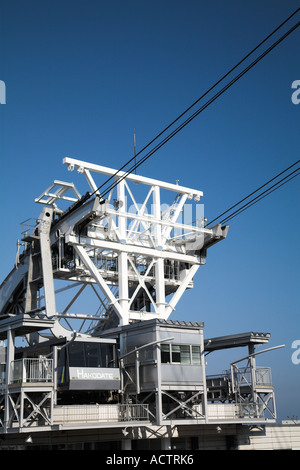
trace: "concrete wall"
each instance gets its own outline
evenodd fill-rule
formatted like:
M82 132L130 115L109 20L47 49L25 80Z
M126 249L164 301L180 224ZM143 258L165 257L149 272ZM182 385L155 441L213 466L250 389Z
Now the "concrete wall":
M253 429L252 431L241 428L237 435L238 450L300 450L300 425L266 425L263 431Z

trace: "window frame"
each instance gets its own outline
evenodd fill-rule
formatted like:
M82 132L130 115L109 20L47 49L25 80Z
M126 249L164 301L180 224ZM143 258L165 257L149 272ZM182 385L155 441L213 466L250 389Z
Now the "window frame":
M161 360L161 364L179 365L188 366L186 365L197 366L201 366L201 346L199 345L168 343L170 344L161 344L160 348ZM187 360L183 361L184 354L186 354L186 359ZM184 353L183 348L188 348Z

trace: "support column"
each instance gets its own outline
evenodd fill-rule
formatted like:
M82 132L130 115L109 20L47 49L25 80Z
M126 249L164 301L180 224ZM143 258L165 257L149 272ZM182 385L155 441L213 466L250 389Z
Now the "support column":
M32 248L32 252L30 253L29 260L28 274L27 283L26 297L25 304L25 312L28 312L37 308L37 294L38 292L37 283L31 282L33 281L34 263L34 248Z
M156 292L156 299L157 311L160 317L164 318L165 312L165 291L164 268L164 258L157 258L155 266L155 276L156 284L155 288ZM160 223L161 218L160 199L160 188L155 185L153 193L153 215L156 222L154 233L155 246L157 250L162 250L162 227Z
M258 406L256 388L256 360L255 356L250 356L249 359L252 388L252 395L253 403L255 407L255 415L257 418L259 414L258 411ZM249 355L254 354L255 350L254 344L250 344L248 348L249 354Z
M121 317L120 325L125 325L129 323L129 302L128 279L128 256L127 252L120 251L118 257L118 270L119 292L119 304L122 310L123 314L122 319ZM127 221L124 215L126 211L125 186L125 181L123 180L118 183L117 187L118 203L119 204L118 211L119 214L118 219L118 231L121 243L126 243L127 236L126 229Z
M56 307L54 285L52 265L52 261L50 243L50 232L53 209L47 207L43 209L40 218L41 220L39 226L40 243L42 266L45 301L46 313L47 317L55 317L57 312L56 311Z
M54 386L53 401L54 405L57 405L57 396L58 376L58 348L59 347L55 346L53 348L53 378ZM51 416L53 416L53 413L51 413Z
M79 245L74 245L74 248L77 254L85 266L89 271L90 274L95 280L104 294L110 302L115 311L121 320L123 316L123 311L121 308L119 303L111 291L103 278L100 274L96 267L93 263L83 247Z
M205 423L209 423L208 412L207 389L206 374L206 366L205 355L204 344L203 331L202 329L200 333L201 337L201 352L200 361L202 368L203 391L202 400L202 413L204 414L205 418Z
M15 338L15 333L10 327L7 332L7 339L6 362L6 376L5 395L5 399L4 422L4 431L7 432L10 415L10 410L11 408L9 398L9 385L11 382L11 365L14 360L15 350L14 342Z
M24 418L24 404L25 394L23 386L22 387L20 393L20 403L19 420L19 425L21 429L23 428ZM24 366L23 367L24 369Z
M156 304L158 313L161 318L165 318L165 309L166 305L165 298L165 292L164 271L164 261L161 257L156 260L155 268L156 288Z
M160 348L157 344L156 349L156 356L157 364L156 369L157 373L156 382L157 380L156 389L156 393L155 397L156 403L156 423L158 426L163 425L162 419L163 420L162 399L162 389L161 384L162 380L161 373L161 353Z
M119 304L123 313L120 323L120 325L127 325L129 322L129 302L128 279L128 259L127 261L128 254L125 252L120 252L118 256L118 269L119 291Z

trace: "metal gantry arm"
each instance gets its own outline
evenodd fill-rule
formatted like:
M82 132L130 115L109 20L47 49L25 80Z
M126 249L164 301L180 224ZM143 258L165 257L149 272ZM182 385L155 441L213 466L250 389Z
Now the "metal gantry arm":
M39 289L42 284L46 316L56 319L62 325L65 317L67 328L57 327L57 334L73 334L72 321L77 314L68 310L86 289L82 289L57 312L55 286L56 280L92 286L93 292L102 299L102 305L107 305L106 315L90 312L84 316L82 312L76 317L84 322L85 330L92 334L108 319L114 320L115 325L125 325L136 320L144 320L153 318L168 319L186 290L193 287L193 279L200 265L205 263L206 248L226 237L228 228L217 226L209 229L190 222L196 218L203 219L203 206L199 204L203 192L175 184L133 174L126 175L113 169L65 157L63 161L70 171L77 169L78 173L84 176L91 192L82 197L73 184L57 180L35 200L44 205L35 236L27 237L26 247L28 255L26 273L27 291L25 295L26 312L41 307L38 303ZM112 178L116 185L110 192L107 199L103 199L99 193L99 184L95 178L103 175ZM170 206L161 201L163 190L176 195ZM60 200L74 203L64 211L58 207ZM82 321L80 329L84 334ZM68 191L74 193L68 197ZM96 318L99 314L99 326ZM17 279L17 272L12 276Z
M41 194L35 201L36 202L48 205L55 205L57 200L64 200L70 202L74 202L78 201L81 197L80 193L77 190L73 183L68 183L57 180L55 180L52 185ZM64 195L70 190L73 192L73 197ZM56 188L54 192L51 192Z

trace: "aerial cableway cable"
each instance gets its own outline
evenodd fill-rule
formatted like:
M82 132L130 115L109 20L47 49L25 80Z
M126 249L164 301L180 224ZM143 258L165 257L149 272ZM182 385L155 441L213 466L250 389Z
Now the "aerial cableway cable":
M298 168L270 187L264 191L244 205L223 219L218 223L223 223L228 222L232 217L233 219L234 214L238 215L238 213L242 212L280 187L295 177L300 173L294 174L300 170L300 166ZM256 189L236 203L228 209L220 214L209 222L205 224L206 227L210 225L235 208L241 204L256 193L274 181L289 170L298 164L299 164L300 160L298 160L284 170L279 173L261 186ZM281 183L285 180L291 176L292 177L283 183ZM296 174L293 176L291 175Z
M211 98L188 118L179 126L166 137L147 154L143 157L126 172L107 189L101 194L103 198L104 197L109 194L110 191L121 181L127 177L134 169L138 167L148 159L159 149L203 111L236 82L264 57L271 51L280 43L300 25L300 22L299 22L291 28L265 51L233 79Z
M256 199L257 199L254 203L253 201L250 205L251 200L244 209L240 208L237 212L238 213L233 214L226 219L225 222L221 221L221 223L226 223L246 210L270 194L296 177L300 175L300 166L298 169L298 173L297 173L293 176L292 176L281 184L280 184L270 191L268 190L267 194L266 194L263 196L259 197L259 199L255 198Z
M115 186L149 158L167 142L203 111L237 81L244 75L279 44L299 26L300 22L297 23L292 27L249 65L210 99L173 131L136 163L136 157L139 155L164 133L175 123L182 117L214 88L252 54L290 19L297 13L299 12L300 8L299 8L282 23L257 46L240 61L217 82L168 126L141 150L132 158L127 162L113 175L94 191L91 196L97 192L107 184L111 180L117 177L119 172L120 172L129 164L134 160L135 162L120 178L116 180L106 189L100 194L104 198Z
M286 176L266 190L235 211L224 219L219 222L221 224L225 224L229 222L229 221L255 204L287 183L293 179L297 176L300 175L300 167L298 167L298 168Z

